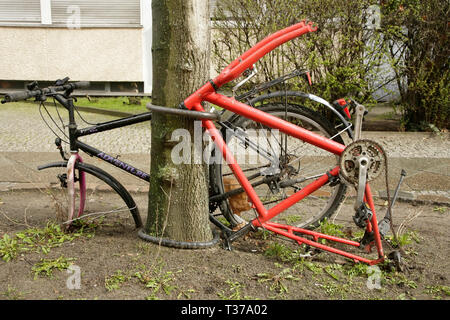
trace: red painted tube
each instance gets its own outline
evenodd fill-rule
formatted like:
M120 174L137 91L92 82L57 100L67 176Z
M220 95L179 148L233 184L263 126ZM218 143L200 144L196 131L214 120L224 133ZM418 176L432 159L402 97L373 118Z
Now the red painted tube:
M244 53L225 68L222 71L213 81L215 89L210 82L207 83L195 92L184 101L185 106L189 109L193 108L194 105L203 101L203 97L222 85L235 79L247 69L252 67L254 63L264 56L266 54L282 44L299 36L308 32L313 32L317 30L317 27L313 27L312 21L305 25L305 21L301 21L301 22L281 30L267 37L261 41Z
M268 36L259 42L254 46L244 53L239 57L230 63L224 70L224 72L228 72L229 70L233 68L242 61L244 60L250 55L263 46L275 39L279 37L296 29L297 29L301 28L305 26L305 22L304 20L300 22L284 29L278 31L273 34Z
M277 234L279 234L299 242L333 253L341 255L351 259L363 262L371 265L372 264L376 263L376 261L367 259L335 248L313 241L307 239L293 234L289 232L282 229L276 227L270 223L262 223L264 228Z
M378 254L380 258L384 257L384 254L378 227L378 223L375 210L371 189L368 183L366 185L365 193L367 201L368 204L373 214L372 216L371 223L373 231Z
M204 127L207 129L213 140L219 149L222 153L223 157L239 182L244 189L250 201L253 205L261 217L265 217L267 215L267 211L254 189L251 185L244 173L236 161L221 135L211 120L203 120L202 122Z
M268 211L267 216L260 222L264 222L269 220L276 216L290 207L303 199L323 186L324 184L328 182L328 175L324 174L323 176L317 179L286 199L279 203ZM339 167L336 167L329 173L334 176L337 176L339 172Z
M226 83L230 82L236 78L260 59L269 52L288 41L289 41L306 33L315 31L317 28L312 27L312 24L309 24L300 28L290 31L286 29L281 30L280 36L277 37L266 42L262 45L258 45L251 49L243 55L245 58L238 63L232 63L231 68L225 68L221 74L213 80L215 84L219 87Z
M310 230L276 223L270 222L262 223L265 228L268 224L276 228L290 230L288 231L296 232L312 236L318 238L320 238L336 242L354 246L359 248L360 244L361 243L354 241L350 240L329 235Z
M344 150L346 146L337 142L314 133L289 122L266 113L255 108L251 107L232 98L213 92L205 96L205 100L222 107L228 110L265 125L274 129L278 129L282 132L325 150L335 154L340 155Z

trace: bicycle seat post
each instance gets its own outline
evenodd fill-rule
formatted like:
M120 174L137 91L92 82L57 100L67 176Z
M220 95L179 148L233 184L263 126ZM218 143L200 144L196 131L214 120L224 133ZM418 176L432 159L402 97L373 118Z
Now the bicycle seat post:
M362 124L365 113L366 110L364 106L360 104L357 104L355 110L355 124L354 141L361 139L362 135Z

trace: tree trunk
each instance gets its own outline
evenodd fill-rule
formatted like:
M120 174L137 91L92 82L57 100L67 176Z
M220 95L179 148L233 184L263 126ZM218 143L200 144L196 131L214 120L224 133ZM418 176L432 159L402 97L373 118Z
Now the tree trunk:
M194 124L191 120L160 113L154 113L152 118L151 159L148 217L145 231L152 235L180 241L210 241L212 237L208 216L208 190L206 166L194 161ZM153 83L152 104L175 108L188 96L209 79L210 57L209 1L201 0L152 0L153 28L153 43L152 47L153 65ZM178 142L170 141L174 130L180 128L188 130L191 138L190 144L191 156L188 164L175 164L171 157L172 149Z

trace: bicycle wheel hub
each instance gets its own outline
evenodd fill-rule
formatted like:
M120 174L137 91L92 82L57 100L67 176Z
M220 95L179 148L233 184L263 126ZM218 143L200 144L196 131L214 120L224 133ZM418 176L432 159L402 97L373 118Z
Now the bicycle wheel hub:
M383 171L386 165L386 159L384 150L381 145L376 142L371 140L361 139L349 144L342 153L340 159L340 174L345 180L351 184L357 185L359 180L359 169L361 161L367 161L367 181L372 181L378 177Z

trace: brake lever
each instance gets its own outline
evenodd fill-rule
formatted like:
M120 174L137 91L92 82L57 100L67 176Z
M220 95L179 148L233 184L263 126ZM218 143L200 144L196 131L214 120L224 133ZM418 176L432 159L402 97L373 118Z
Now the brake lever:
M26 86L29 91L33 91L39 89L38 84L38 82L37 81L33 81L33 82L27 84Z
M69 77L65 77L64 79L59 79L55 82L55 86L61 86L66 84L70 79Z

